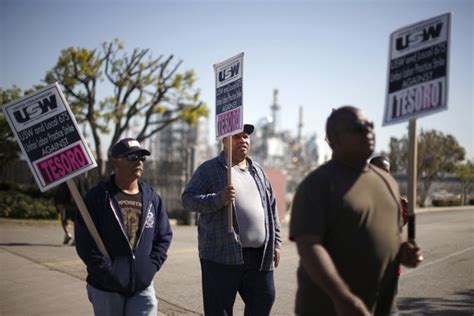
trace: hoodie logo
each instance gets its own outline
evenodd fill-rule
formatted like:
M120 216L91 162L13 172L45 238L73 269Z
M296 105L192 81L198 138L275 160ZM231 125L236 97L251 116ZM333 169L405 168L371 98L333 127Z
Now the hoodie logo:
M150 211L149 213L148 211L147 217L145 223L145 228L153 228L154 226L155 221L154 214L154 213Z

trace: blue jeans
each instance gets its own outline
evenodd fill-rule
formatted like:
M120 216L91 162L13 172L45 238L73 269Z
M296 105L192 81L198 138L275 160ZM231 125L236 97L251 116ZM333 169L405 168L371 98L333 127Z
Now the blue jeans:
M237 292L239 293L245 305L244 316L262 316L269 315L275 299L275 291L273 271L259 271L263 254L263 248L254 249L252 248L244 248L243 252L244 260L244 265L230 265L220 264L207 260L201 259L202 283L204 310L206 316L229 316L233 315L233 307Z
M157 316L158 301L155 295L153 281L150 286L131 297L127 297L117 293L102 291L88 284L86 286L89 299L93 306L95 316L129 316L138 315Z

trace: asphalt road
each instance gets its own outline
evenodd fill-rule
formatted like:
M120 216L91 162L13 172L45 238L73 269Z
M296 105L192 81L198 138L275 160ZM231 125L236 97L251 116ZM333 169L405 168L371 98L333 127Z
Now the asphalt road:
M418 269L403 270L399 290L399 306L404 315L474 315L474 273L474 207L469 209L431 212L419 214L417 218L417 242L422 248L425 260ZM63 237L59 222L40 222L36 221L18 222L0 220L0 244L1 264L0 285L20 268L5 263L17 258L27 262L31 268L41 269L43 277L37 275L25 276L47 288L51 278L57 277L68 278L61 282L80 283L75 301L78 306L85 309L90 308L86 296L82 294L85 276L85 267L75 253L74 247L61 245ZM169 258L155 279L155 285L160 302L159 311L167 315L200 315L202 311L199 259L197 255L196 228L189 226L175 226L173 242L169 252ZM298 264L298 256L294 244L288 241L287 235L288 231L287 226L283 225L284 242L280 267L275 271L277 296L272 315L292 315L296 288L295 272ZM2 309L14 311L16 307L5 304L14 304L11 298L14 294L0 286ZM235 315L243 315L243 305L238 297L234 310ZM59 314L52 305L48 314L55 315ZM47 293L56 289L44 289ZM61 292L55 294L61 299ZM20 288L24 291L29 285Z

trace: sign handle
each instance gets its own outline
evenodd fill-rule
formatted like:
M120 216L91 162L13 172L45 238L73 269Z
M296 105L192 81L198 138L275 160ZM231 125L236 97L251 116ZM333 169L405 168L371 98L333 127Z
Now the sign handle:
M417 196L417 145L416 122L416 118L409 121L409 140L408 163L408 224L408 240L413 241L415 240L415 212Z
M232 185L232 175L231 177L232 171L232 136L228 136L227 139L227 165L228 163L227 173L228 185ZM227 213L228 233L232 233L233 224L233 220L232 216L233 216L232 211L233 203L229 203L227 211Z
M83 218L86 225L98 248L102 255L108 258L110 257L97 230L95 225L91 218L89 213L85 205L82 197L78 190L76 185L73 179L68 179L66 183L77 206Z

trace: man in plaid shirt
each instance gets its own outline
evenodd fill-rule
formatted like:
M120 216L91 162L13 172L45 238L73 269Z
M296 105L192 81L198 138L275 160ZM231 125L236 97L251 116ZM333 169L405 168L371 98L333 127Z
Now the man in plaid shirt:
M249 158L250 142L249 135L255 130L253 125L245 124L243 132L232 136L232 185L227 184L226 142L224 142L224 150L216 157L203 163L195 172L182 195L182 202L185 210L199 213L198 232L199 255L201 263L204 315L231 315L237 291L245 304L245 315L269 315L275 298L273 270L279 264L281 241L279 220L275 197L271 186L261 166ZM230 233L227 218L227 207L230 202L233 206L233 226Z

